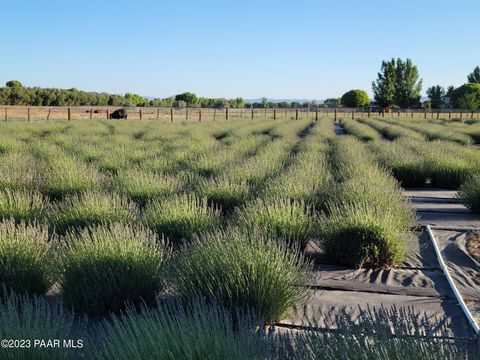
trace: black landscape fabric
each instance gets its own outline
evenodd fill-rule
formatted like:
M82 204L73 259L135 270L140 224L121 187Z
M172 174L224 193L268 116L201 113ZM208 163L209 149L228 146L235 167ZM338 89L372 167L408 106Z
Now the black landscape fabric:
M315 254L316 261L311 282L311 296L304 307L295 310L283 323L299 326L306 326L313 318L318 328L331 328L336 326L328 314L346 312L354 322L361 311L382 308L393 313L404 311L420 317L424 326L420 331L426 335L456 337L474 337L474 332L454 295L439 265L429 235L424 231L409 245L405 262L397 268L376 270L352 269L326 262L319 252L312 244L306 251ZM474 315L480 304L480 286L473 282L472 276L479 273L480 267L468 254L465 249L465 232L435 231L437 241L452 276Z

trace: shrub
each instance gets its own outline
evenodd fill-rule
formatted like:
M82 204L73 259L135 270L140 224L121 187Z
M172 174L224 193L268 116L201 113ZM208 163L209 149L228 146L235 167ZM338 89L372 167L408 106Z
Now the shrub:
M8 289L12 289L16 292L27 293L31 295L36 294L45 294L51 286L53 282L52 265L50 261L51 244L48 240L48 232L46 228L29 225L22 223L17 225L12 221L7 221L0 224L0 290L2 285Z
M54 199L60 199L68 195L76 194L87 191L95 190L100 188L100 176L94 169L75 159L64 156L60 156L51 161L43 168L43 192L47 195Z
M341 123L343 127L347 133L355 136L363 141L370 141L377 140L381 138L378 132L374 129L369 126L350 119L342 118Z
M424 162L417 158L411 158L409 159L399 160L390 164L390 167L393 175L399 182L404 188L409 187L423 187L427 180L427 175L423 168Z
M367 118L357 120L362 123L370 126L378 131L386 138L390 140L396 140L402 138L411 138L423 141L425 140L425 137L420 133L410 129L403 127L399 125L391 124L381 121L373 119Z
M445 325L439 322L432 325L436 332L436 336L424 336L422 331L431 320L427 314L415 312L410 309L371 309L366 310L359 310L354 317L345 310L337 310L319 314L323 318L332 319L332 326L323 331L317 321L309 321L310 331L289 331L282 340L287 341L289 346L285 347L279 346L283 341L276 342L276 354L275 358L336 360L340 358L345 360L366 359L388 359L397 360L404 359L427 360L446 359L455 360L476 358L480 343L474 339L458 339L454 342L447 338L448 334Z
M264 229L264 230L285 238L290 242L295 242L302 251L306 247L310 239L314 236L316 228L315 213L310 206L307 206L301 199L300 201L287 199L273 199L271 200L258 200L252 204L248 204L237 213L235 217L235 222L238 227L249 229Z
M199 194L203 197L207 198L208 202L212 205L218 205L226 212L230 212L235 208L244 204L250 198L250 188L246 182L239 180L239 181L227 178L226 176L221 178L212 178L207 181L204 181L200 186Z
M56 232L60 234L64 234L69 230L80 230L87 226L120 222L121 223L128 223L134 220L136 211L136 207L126 200L117 195L111 195L95 192L88 192L78 195L74 195L69 197L54 207L50 216L50 222Z
M462 185L459 190L458 195L460 199L462 199L465 204L471 211L476 213L480 213L480 175L477 174L467 179Z
M342 137L333 144L331 154L334 175L338 182L338 187L331 195L326 215L320 221L319 244L332 259L345 264L358 267L362 266L373 267L390 266L402 261L405 251L406 243L409 239L408 232L414 218L412 209L406 203L395 180L382 168L375 164L365 145L349 137Z
M121 195L133 200L140 205L144 206L147 202L157 198L162 198L170 196L179 190L180 185L176 179L153 173L144 171L140 169L131 169L126 171L120 172L115 180L118 190Z
M98 359L126 359L130 360L155 359L248 359L267 358L268 340L252 331L255 319L248 314L238 313L234 315L230 310L221 307L196 303L193 308L186 308L177 303L159 303L156 309L152 311L143 308L140 314L130 309L124 316L113 316L111 321L105 321L99 326L98 337L102 344L99 350L92 350L91 357Z
M76 321L74 314L62 308L60 304L37 297L32 298L10 292L0 298L0 338L8 340L27 340L31 343L24 343L25 347L5 348L0 348L0 359L34 360L57 359L71 359L81 355L82 350L78 348L54 347L44 347L34 346L34 339L47 341L57 339L72 339L76 345L87 347L84 321ZM75 341L82 340L81 344Z
M363 107L368 106L371 102L366 91L362 90L351 90L347 92L341 97L341 104L346 107L352 108Z
M25 189L36 189L38 182L36 168L36 160L30 155L24 154L22 151L17 153L9 153L2 156L0 163L0 189L22 190Z
M454 157L448 158L438 158L434 161L430 162L428 171L432 186L448 189L455 189L459 188L461 184L465 182L468 177L472 174L473 170L470 164Z
M412 142L407 145L423 157L425 162L424 170L430 179L433 186L450 189L456 189L471 175L479 171L480 167L480 160L478 156L477 150L447 141L435 141L430 143Z
M171 199L162 201L156 200L148 205L143 216L143 221L146 226L160 235L163 234L175 245L179 245L182 240L190 240L195 234L214 230L220 225L220 214L218 210L212 207L208 206L207 199L202 199L189 195L176 196Z
M409 148L409 139L402 139L392 142L379 142L371 144L371 148L375 154L377 161L388 169L390 169L393 175L400 183L404 187L421 187L425 185L428 177L428 171L424 158Z
M0 219L13 219L17 222L23 221L30 222L42 220L48 205L41 193L35 192L30 192L22 190L13 191L9 190L0 191Z
M299 152L294 156L292 156L292 165L288 167L285 171L278 176L270 179L262 195L265 198L287 198L299 201L304 201L306 205L318 210L324 208L326 195L331 191L333 183L326 155L328 146L310 136L302 142L302 146Z
M176 289L184 301L189 302L198 298L210 301L217 300L223 305L232 308L244 308L251 309L266 322L271 323L283 318L294 305L305 297L307 293L308 266L298 252L288 247L285 242L259 231L243 231L234 229L228 232L221 232L200 236L183 248L174 264L174 276Z
M441 140L445 140L458 143L464 145L469 145L472 139L468 136L466 134L457 132L447 127L429 122L420 122L411 120L401 119L386 119L382 120L388 123L397 125L405 128L422 134L430 141ZM414 136L410 135L409 138L414 138ZM419 140L423 140L416 137Z
M320 244L330 258L340 263L356 267L387 267L402 262L405 254L406 244L409 239L407 232L399 220L397 212L383 206L379 206L365 201L357 201L356 203L339 206L331 205L329 212L329 216L322 219L319 232Z
M162 271L169 254L165 244L149 232L141 229L134 230L128 227L117 224L110 227L98 227L86 230L79 235L71 235L61 246L59 257L61 273L60 279L61 291L65 304L77 311L92 314L104 314L110 311L120 311L126 303L137 304L142 301L150 304L154 301L156 292L161 289L164 277Z

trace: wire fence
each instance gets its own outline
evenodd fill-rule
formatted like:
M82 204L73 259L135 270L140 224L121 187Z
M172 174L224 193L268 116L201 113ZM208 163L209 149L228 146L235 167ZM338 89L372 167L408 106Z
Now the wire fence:
M27 121L40 120L46 121L61 120L109 119L114 111L125 108L128 120L188 121L207 121L226 120L238 118L266 118L270 119L285 118L297 119L308 118L317 119L324 116L343 117L368 117L372 116L391 117L428 118L445 119L457 119L464 120L476 118L480 120L480 112L457 109L400 109L375 111L367 109L337 108L276 108L272 109L254 108L221 108L217 109L211 108L172 108L138 107L122 108L110 106L106 107L92 107L88 106L66 107L18 106L3 106L3 121L23 120Z

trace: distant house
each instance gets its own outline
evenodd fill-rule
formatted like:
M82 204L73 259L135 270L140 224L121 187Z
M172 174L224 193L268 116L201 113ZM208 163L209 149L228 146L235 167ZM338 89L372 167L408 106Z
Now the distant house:
M443 109L448 109L452 108L451 100L449 96L445 96L443 98L442 105L439 107Z

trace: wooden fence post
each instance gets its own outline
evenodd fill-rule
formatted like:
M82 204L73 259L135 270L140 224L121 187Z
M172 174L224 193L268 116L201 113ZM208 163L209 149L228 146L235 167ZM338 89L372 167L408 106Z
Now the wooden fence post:
M398 111L398 117L400 117L400 111Z
M171 108L170 111L170 117L172 123L174 120L173 108Z
M28 107L27 112L28 122L30 122L30 107Z
M47 117L47 121L51 120L50 119L51 110L49 107Z
M217 120L216 119L216 107L214 110L213 121Z
M355 110L352 110L352 120L354 120L355 114Z
M5 110L4 108L5 112L4 120L6 123L8 115L8 111L6 107L5 106Z
M251 115L251 119L254 119L254 110L252 106Z
M317 123L318 119L318 109L316 109L315 114L315 120Z
M158 107L157 109L156 116L156 120L159 120L159 111L160 111Z
M225 119L228 120L229 118L229 109L227 106L225 109Z
M298 109L296 109L295 118L295 120L298 120L298 116L299 114Z
M463 115L463 111L460 111L460 120L462 120Z
M70 122L71 118L71 109L69 106L67 109L67 118Z
M474 116L474 111L472 111L471 113L471 117L473 120Z
M337 122L337 108L335 108L334 115L334 121Z
M273 113L273 119L276 120L276 111L274 108Z
M107 109L106 112L106 117L108 120L110 116L109 115L109 109Z
M439 119L439 111L437 111L437 117L435 118Z
M187 122L188 118L189 108L187 106L186 111L186 115L185 119Z
M203 121L202 120L202 112L200 108L199 110L199 122Z
M139 112L139 119L142 120L142 109L140 109Z
M90 119L92 119L93 113L93 109L90 109Z
M427 116L427 112L425 109L424 113L424 117L426 120Z
M369 108L368 113L368 117L369 119L371 115L371 111Z
M451 119L452 113L450 110L449 113L448 118Z

